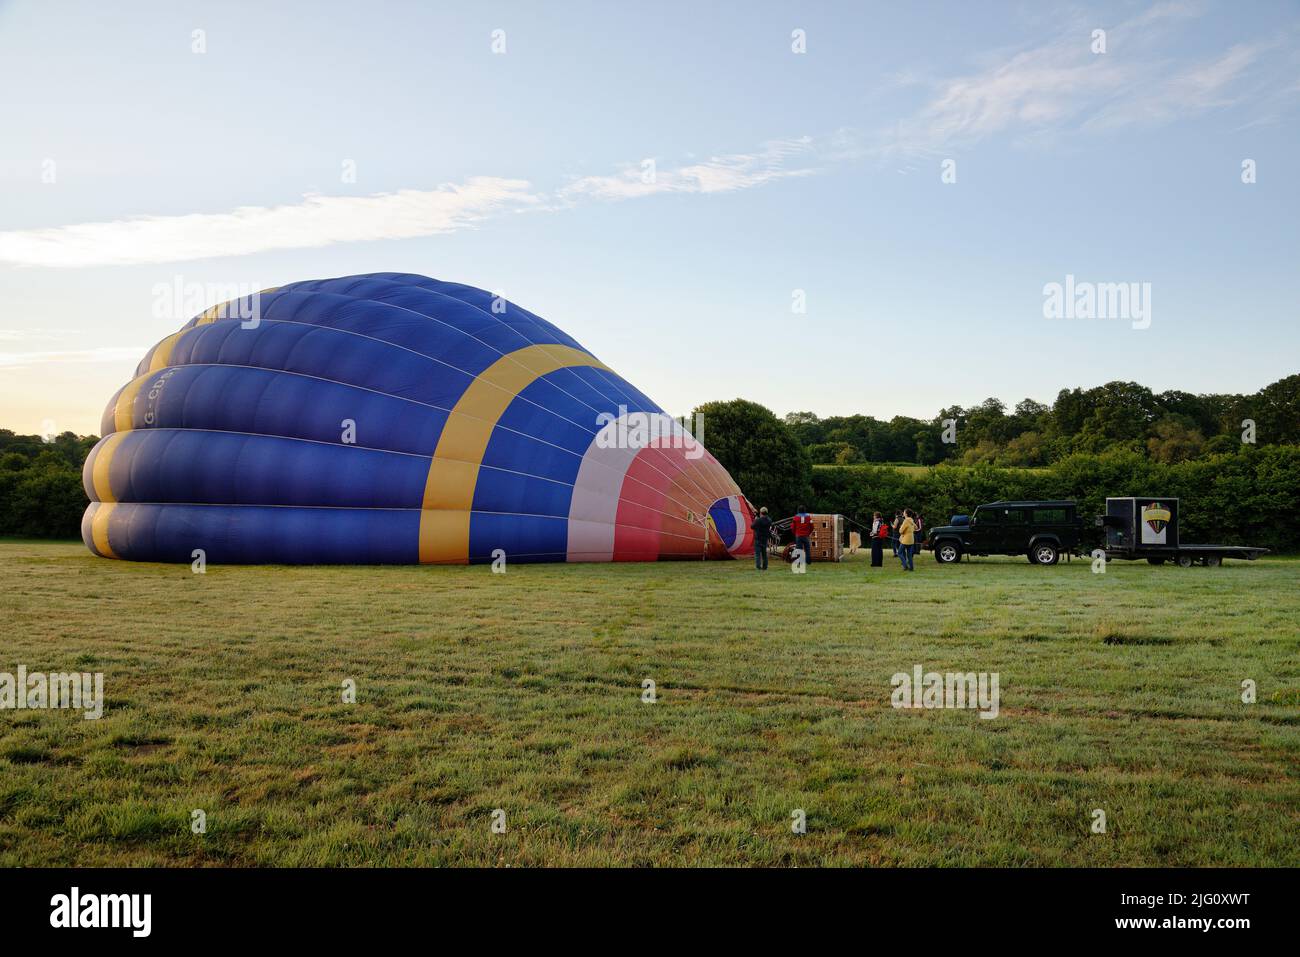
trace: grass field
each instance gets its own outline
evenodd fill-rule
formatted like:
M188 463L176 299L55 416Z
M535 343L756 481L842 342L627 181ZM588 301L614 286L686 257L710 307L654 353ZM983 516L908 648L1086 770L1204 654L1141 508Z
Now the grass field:
M1204 570L1119 563L1097 576L1081 561L1049 569L989 558L940 569L926 553L911 576L856 560L795 575L782 565L760 576L747 562L514 567L497 576L486 567L305 568L160 566L97 560L78 544L0 543L1 670L103 671L106 711L97 722L70 711L0 710L0 865L1300 865L1300 561L1276 559ZM1000 673L1000 717L983 721L975 711L891 709L890 676L919 664L928 670ZM1257 681L1258 703L1240 701L1242 680ZM191 833L191 811L207 813L206 834ZM793 810L806 811L807 834L791 832ZM1089 833L1096 808L1106 812L1106 834ZM341 684L356 680L357 703L342 703ZM657 682L657 701L642 703L642 680ZM505 833L491 830L496 808L505 811Z

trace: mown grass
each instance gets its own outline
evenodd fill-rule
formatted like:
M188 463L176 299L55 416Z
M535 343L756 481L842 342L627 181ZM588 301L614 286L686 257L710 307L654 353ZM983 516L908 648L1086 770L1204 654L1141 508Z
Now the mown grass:
M941 569L925 554L912 575L855 560L797 576L780 566L760 576L746 562L615 565L436 568L189 568L96 560L77 544L0 543L0 670L103 671L107 706L97 722L66 711L0 711L0 865L1300 865L1300 562L1275 559L1208 570L1121 564L1094 576L1085 561L1049 568L988 558ZM890 708L890 676L918 664L934 670L999 672L1001 717L982 721L974 711L901 711ZM1090 834L1093 808L1106 811L1107 834ZM1244 705L1239 684L1257 681L1259 702ZM791 832L792 810L806 810L807 834ZM192 810L206 811L207 833L191 833ZM343 704L341 683L356 680L358 702ZM645 678L657 682L657 702L641 702ZM505 810L506 833L492 833L492 811Z

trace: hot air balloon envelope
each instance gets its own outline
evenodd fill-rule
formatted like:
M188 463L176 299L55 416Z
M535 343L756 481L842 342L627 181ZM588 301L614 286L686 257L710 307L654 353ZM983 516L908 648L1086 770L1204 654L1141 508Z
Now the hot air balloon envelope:
M82 522L83 541L98 556L148 561L190 562L199 549L210 563L423 563L593 561L723 558L752 549L751 508L725 469L670 416L554 325L481 289L414 275L381 273L292 284L212 308L154 346L104 412L100 440L86 461L83 480L90 503Z

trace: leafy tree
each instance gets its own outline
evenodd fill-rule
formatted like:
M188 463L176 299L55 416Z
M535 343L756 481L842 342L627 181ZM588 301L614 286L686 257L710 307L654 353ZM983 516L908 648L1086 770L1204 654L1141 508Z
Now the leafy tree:
M1287 377L1265 387L1254 397L1254 405L1258 441L1274 444L1300 444L1300 374ZM1233 431L1240 429L1240 420L1231 427Z
M855 464L863 462L864 458L859 450L855 447L846 443L840 443L840 448L836 451L833 464L842 465Z
M1200 430L1193 425L1187 416L1167 415L1155 424L1155 435L1147 440L1147 447L1153 459L1160 462L1171 463L1185 461L1195 458L1199 455L1205 442L1204 437Z
M1095 397L1086 394L1078 387L1070 390L1064 389L1060 390L1052 410L1054 419L1061 434L1073 437L1082 431L1083 425L1095 406Z
M1203 435L1215 435L1221 431L1220 422L1210 401L1212 397L1196 395L1178 390L1168 390L1156 396L1157 408L1163 411L1165 416L1176 416L1184 420Z
M776 517L792 514L811 494L811 465L806 453L788 426L765 407L746 400L707 402L694 410L694 414L703 416L705 445L731 475L755 507L767 506Z
M1149 389L1137 383L1116 381L1089 391L1092 395L1092 409L1080 427L1081 448L1098 449L1117 442L1131 443L1145 438L1156 413L1155 397Z
M1050 407L1030 398L1025 398L1015 406L1014 414L1016 417L1032 424L1038 424L1043 416L1050 414Z
M937 426L927 426L912 434L916 449L915 460L917 464L926 465L933 465L943 461L947 454L946 448L941 439L942 429Z
M1202 453L1208 456L1234 453L1241 444L1238 438L1225 434L1220 434L1208 439L1202 449Z
M1010 440L1003 451L997 458L998 464L1015 467L1034 467L1044 465L1047 461L1046 446L1042 435L1035 431L1026 431Z
M962 464L969 466L980 464L991 464L995 462L999 453L999 446L991 438L982 438L972 446L967 447L962 454L961 459Z
M826 426L818 416L811 412L791 412L786 414L783 421L791 430L800 444L806 447L825 442L826 438Z
M1005 440L1006 424L1005 406L1000 400L991 397L967 413L964 434L959 434L959 442L964 445L972 444L977 446L986 441L999 443Z

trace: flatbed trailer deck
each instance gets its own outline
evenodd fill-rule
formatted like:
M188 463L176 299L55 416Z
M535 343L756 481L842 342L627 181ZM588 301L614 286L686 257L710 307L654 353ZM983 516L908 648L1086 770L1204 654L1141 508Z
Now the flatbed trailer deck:
M1198 564L1214 567L1220 565L1225 558L1253 561L1270 549L1247 546L1207 545L1181 545L1175 549L1106 549L1106 560L1137 560L1146 559L1149 563L1159 565L1170 562L1185 568Z

